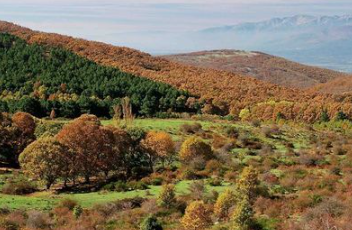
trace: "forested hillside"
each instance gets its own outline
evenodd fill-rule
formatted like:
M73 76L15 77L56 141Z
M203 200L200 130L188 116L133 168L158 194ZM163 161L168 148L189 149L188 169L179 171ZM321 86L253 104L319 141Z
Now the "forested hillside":
M295 91L265 83L252 78L244 78L240 75L232 74L224 71L206 70L199 68L191 67L168 61L162 58L154 57L150 55L130 48L114 46L98 42L89 41L56 34L52 34L33 31L10 23L2 22L0 25L0 31L10 33L18 36L30 43L37 43L55 46L63 47L100 64L116 67L123 71L131 73L151 79L169 84L178 88L200 96L206 99L218 99L226 102L229 104L234 100L242 102L251 103L261 101L265 98L273 97L282 98L291 98L297 95Z
M151 116L161 112L173 111L178 112L187 111L185 104L189 96L187 92L180 91L166 84L158 83L120 71L116 68L104 67L61 48L50 47L36 44L29 45L23 40L10 34L0 34L0 110L13 112L17 110L26 111L41 117L49 115L53 109L60 117L76 117L82 113L91 113L101 116L109 117L113 105L120 104L120 98L130 97L136 115Z
M321 83L325 83L340 77L346 76L346 74L331 70L315 67L303 65L286 59L259 52L250 52L234 50L216 50L212 51L205 51L190 53L162 56L166 58L166 59L193 66L229 71L238 74L255 77L257 79L275 84L293 88L299 88L303 89L311 87Z
M287 88L264 82L250 77L223 71L188 66L173 62L132 49L123 47L118 47L102 43L83 40L61 35L37 32L6 22L0 22L0 32L6 32L20 37L30 44L39 44L63 48L83 57L102 65L117 68L122 71L144 77L152 80L169 84L180 90L185 90L198 97L204 102L202 112L208 114L230 115L235 118L244 120L257 119L264 120L280 118L308 122L320 121L322 117L333 119L343 113L348 118L352 117L351 96L345 95L337 97L333 95ZM149 97L142 101L138 99L138 103L150 103L154 111L160 105L154 106ZM143 111L141 105L137 105L136 111ZM194 100L188 100L189 104L194 105ZM105 92L98 93L105 96ZM143 92L138 95L145 95Z

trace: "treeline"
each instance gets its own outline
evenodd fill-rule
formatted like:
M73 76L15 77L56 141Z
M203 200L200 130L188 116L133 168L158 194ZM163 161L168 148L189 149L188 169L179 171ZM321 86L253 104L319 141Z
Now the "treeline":
M120 98L129 97L135 114L142 116L153 116L161 112L174 112L197 111L197 105L190 108L185 105L190 96L187 92L178 90L166 84L154 82L150 80L132 75L110 67L104 67L61 48L54 48L47 46L35 44L30 45L20 38L7 34L0 34L0 110L4 112L14 112L19 110L29 112L38 117L48 116L54 109L59 116L72 118L84 113L91 113L100 116L111 117L111 106L119 104Z

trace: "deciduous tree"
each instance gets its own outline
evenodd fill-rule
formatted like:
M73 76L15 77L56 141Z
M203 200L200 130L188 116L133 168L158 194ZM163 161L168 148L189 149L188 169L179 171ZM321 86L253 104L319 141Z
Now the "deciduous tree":
M188 205L186 209L185 214L181 220L181 222L185 229L194 230L200 230L205 229L211 225L212 223L209 210L207 208L203 201L194 201Z
M61 177L63 177L69 173L72 164L70 152L65 146L58 142L55 138L50 137L46 138L40 139L30 144L20 155L19 160L21 166L25 173L29 175L33 178L39 179L45 182L47 189L49 189L54 182Z
M213 158L213 153L210 145L206 143L202 140L196 137L190 137L182 144L181 149L179 155L180 160L186 163L191 161L192 160L197 157L202 157L206 160L209 160Z

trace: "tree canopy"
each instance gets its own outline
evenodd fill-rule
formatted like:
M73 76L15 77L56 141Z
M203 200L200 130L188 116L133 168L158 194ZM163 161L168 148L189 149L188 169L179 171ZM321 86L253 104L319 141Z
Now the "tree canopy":
M166 84L156 82L121 71L115 68L99 65L62 48L33 44L28 44L23 40L15 36L7 34L0 34L0 110L7 112L24 111L40 117L50 115L53 110L61 117L76 117L84 113L89 113L101 116L111 116L113 105L120 103L121 98L129 97L135 114L143 116L152 116L158 113L171 111L178 112L188 111L185 105L189 96L187 92L178 90Z

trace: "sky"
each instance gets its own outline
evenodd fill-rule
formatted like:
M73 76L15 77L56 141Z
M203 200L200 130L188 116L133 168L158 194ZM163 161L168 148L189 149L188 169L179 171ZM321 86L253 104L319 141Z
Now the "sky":
M300 14L319 15L337 15L350 14L352 10L352 0L346 0L124 0L7 0L0 0L0 20L8 21L37 30L48 32L54 32L88 39L101 41L117 45L136 46L136 48L148 51L148 44L134 43L136 39L145 38L149 43L153 42L153 36L166 33L173 34L199 30L212 27L237 24L243 22L249 22L265 20L274 17L282 17Z

